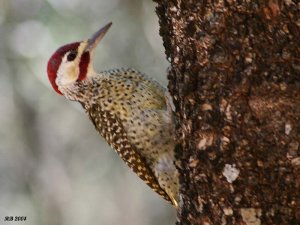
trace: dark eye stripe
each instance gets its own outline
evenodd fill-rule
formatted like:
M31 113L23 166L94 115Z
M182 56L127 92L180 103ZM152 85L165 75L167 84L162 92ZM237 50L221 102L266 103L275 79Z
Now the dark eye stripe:
M67 60L69 61L73 61L76 57L77 55L77 51L73 50L69 52L67 56Z

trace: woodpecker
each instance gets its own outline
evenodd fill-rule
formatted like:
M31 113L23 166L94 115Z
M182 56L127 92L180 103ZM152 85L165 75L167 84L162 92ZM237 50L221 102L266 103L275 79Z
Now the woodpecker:
M59 48L51 57L48 62L47 71L49 80L54 90L59 94L64 96L71 101L76 101L81 104L98 132L136 174L148 185L156 192L176 207L178 206L178 172L174 164L175 133L172 118L172 112L166 96L166 89L157 82L136 70L132 69L114 69L98 73L94 71L93 60L95 49L113 23L109 23L97 31L90 39L65 45Z

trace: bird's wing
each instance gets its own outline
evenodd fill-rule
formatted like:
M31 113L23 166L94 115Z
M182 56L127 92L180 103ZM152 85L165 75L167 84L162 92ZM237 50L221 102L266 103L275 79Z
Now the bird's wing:
M157 97L161 99L162 102L165 102L165 98L166 88L164 87L159 83L155 80L142 73L138 71L133 69L128 69L131 71L131 75L134 75L141 78L144 82L139 82L145 84L149 89L150 90L157 95Z
M102 72L108 74L111 76L121 77L122 79L134 82L137 82L137 84L142 84L147 86L149 91L154 95L156 95L152 97L154 98L161 101L162 105L166 106L165 105L166 99L166 92L167 92L166 88L159 83L155 80L151 78L137 70L130 68L123 68L119 69L111 70L107 71Z
M122 124L114 115L107 111L105 111L98 105L93 105L86 110L97 131L100 133L123 160L142 180L156 192L169 202L171 202L170 198L164 190L160 187L158 182L152 171L150 169L146 164L146 162L141 156L138 152L136 146L130 143L128 139L127 134Z

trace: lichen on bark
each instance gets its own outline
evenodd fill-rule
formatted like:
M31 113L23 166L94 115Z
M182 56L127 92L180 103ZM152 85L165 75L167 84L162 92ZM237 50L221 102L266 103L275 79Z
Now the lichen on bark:
M181 206L178 211L178 224L300 224L300 2L293 0L218 1L180 0L157 0L157 13L160 23L160 33L163 39L166 55L172 64L168 75L170 92L173 97L176 110L175 114L178 143L176 150L177 166L180 173Z

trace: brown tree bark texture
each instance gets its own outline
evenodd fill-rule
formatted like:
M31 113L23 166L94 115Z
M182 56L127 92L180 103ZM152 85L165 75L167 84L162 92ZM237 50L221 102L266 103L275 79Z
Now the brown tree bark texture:
M248 225L271 224L300 224L300 49L300 2L295 0L247 0L243 1L235 0L220 1L200 0L156 0L157 4L156 10L160 21L160 33L163 39L166 54L171 63L169 74L169 89L175 101L176 113L175 117L177 133L179 142L176 148L177 165L180 173L181 198L177 224L215 224L244 224Z

